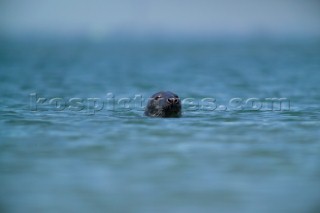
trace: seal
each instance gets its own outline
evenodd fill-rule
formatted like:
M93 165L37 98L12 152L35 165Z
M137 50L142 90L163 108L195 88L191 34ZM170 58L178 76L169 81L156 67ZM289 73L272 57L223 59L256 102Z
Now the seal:
M179 96L169 91L164 92L162 91L156 93L150 97L147 105L145 109L145 113L143 113L147 116L154 117L180 117L181 115L181 102Z

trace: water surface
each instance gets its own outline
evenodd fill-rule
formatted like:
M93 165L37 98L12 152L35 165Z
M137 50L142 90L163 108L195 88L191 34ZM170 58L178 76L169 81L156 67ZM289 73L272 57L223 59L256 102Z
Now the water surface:
M320 42L308 41L221 41L133 41L107 40L102 42L58 40L22 40L6 39L1 41L0 62L1 119L0 124L0 185L0 211L5 212L194 212L318 212L320 196L320 113L319 108L320 94ZM144 117L141 108L126 110L120 107L115 110L106 107L94 113L92 108L88 110L88 98L100 98L106 102L109 92L114 93L116 101L120 98L132 98L137 94L147 97L160 90L171 90L183 98L215 98L217 106L224 105L228 110L192 110L185 106L182 117L178 119L155 119ZM228 101L232 98L240 98L244 101L250 98L288 98L291 107L280 110L252 109L249 104L242 110L230 108ZM85 110L73 111L68 108L70 98L83 98ZM66 109L60 110L48 104L49 100L59 97L66 102ZM37 94L37 98L47 98L46 104L39 104L36 111L30 94Z

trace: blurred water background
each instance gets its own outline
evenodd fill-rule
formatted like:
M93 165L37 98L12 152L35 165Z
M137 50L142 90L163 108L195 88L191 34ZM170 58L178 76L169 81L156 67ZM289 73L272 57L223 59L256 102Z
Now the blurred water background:
M0 62L0 187L0 212L7 212L253 212L320 212L320 186L320 113L319 109L320 95L320 41L314 32L318 32L312 22L306 22L303 36L298 37L285 35L276 28L267 32L279 32L282 36L220 36L182 36L186 32L172 36L171 31L165 36L150 35L148 25L141 24L145 37L139 34L103 37L99 36L102 28L98 23L91 36L64 36L51 36L35 36L25 31L25 36L19 36L19 26L34 26L33 32L41 27L31 18L24 22L19 19L4 19L6 34L1 37ZM160 90L169 90L178 94L182 99L191 98L198 100L205 98L215 98L216 110L192 110L184 105L183 116L177 119L161 119L144 117L142 108L125 109L120 105L114 110L105 105L102 110L99 100L96 107L100 109L94 113L93 104L88 98L98 98L106 102L112 92L117 100L142 95L145 99ZM258 110L248 104L242 109L232 107L228 101L233 98L241 98L243 106L248 98L258 98L261 102L267 98L286 98L291 104L272 110L265 106ZM70 110L70 98L82 98L84 110ZM291 33L301 28L288 27L286 32ZM36 104L37 98L47 98L45 102ZM307 12L302 15L301 23L308 19ZM48 102L54 98L60 98L57 104ZM228 27L232 28L232 21L226 21ZM69 24L61 26L69 29ZM70 26L76 26L71 20Z

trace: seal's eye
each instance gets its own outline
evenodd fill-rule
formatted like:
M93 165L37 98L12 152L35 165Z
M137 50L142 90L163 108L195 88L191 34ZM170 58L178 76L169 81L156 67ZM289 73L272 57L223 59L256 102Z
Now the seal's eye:
M157 100L161 98L161 97L162 96L158 96L153 99Z

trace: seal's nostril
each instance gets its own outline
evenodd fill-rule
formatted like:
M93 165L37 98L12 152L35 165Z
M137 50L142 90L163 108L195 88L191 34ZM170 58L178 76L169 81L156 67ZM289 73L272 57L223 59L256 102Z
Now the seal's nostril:
M179 101L179 99L175 98L170 98L166 100L168 101L167 102L171 104L177 104Z

